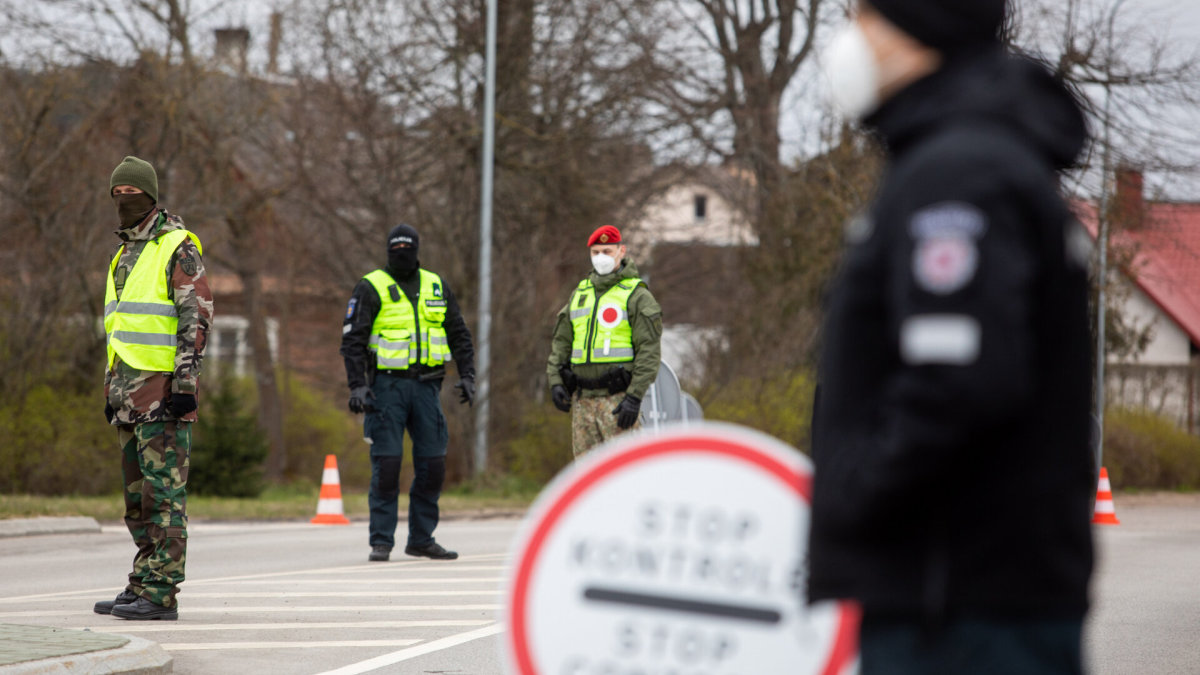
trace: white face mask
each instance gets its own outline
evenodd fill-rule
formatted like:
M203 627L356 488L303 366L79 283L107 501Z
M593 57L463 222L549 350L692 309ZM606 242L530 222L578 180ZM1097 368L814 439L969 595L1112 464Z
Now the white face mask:
M598 274L602 275L606 275L612 272L616 267L617 261L614 257L603 254L592 255L591 261Z
M857 22L853 21L836 34L823 56L824 71L831 84L832 102L846 115L855 119L861 119L875 110L879 104L881 78L880 69L874 58L874 54L866 37Z

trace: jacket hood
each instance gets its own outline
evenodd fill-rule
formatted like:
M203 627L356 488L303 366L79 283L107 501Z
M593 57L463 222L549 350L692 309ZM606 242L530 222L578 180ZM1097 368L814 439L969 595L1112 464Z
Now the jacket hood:
M1074 165L1086 143L1088 135L1085 117L1075 97L1042 65L1028 58L995 49L958 58L927 77L914 83L887 101L865 121L866 125L878 129L891 153L900 155L908 144L953 122L974 118L1002 124L1028 139L1058 170Z

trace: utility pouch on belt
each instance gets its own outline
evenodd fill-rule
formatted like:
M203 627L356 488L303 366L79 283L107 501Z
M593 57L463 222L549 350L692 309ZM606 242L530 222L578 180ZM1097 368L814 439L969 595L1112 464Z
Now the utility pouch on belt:
M564 387L568 394L573 394L579 386L578 378L568 365L560 365L558 371L562 380Z
M626 391L632 379L632 374L628 371L621 367L615 367L606 374L609 378L608 388L609 394L616 394Z

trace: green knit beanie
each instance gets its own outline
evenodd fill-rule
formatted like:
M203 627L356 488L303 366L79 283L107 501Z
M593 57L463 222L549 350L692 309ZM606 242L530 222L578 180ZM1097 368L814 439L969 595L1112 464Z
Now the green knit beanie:
M110 196L112 193L112 189L119 185L129 185L140 189L157 203L158 199L158 181L154 167L148 162L133 156L126 156L122 162L116 167L111 176L110 185Z

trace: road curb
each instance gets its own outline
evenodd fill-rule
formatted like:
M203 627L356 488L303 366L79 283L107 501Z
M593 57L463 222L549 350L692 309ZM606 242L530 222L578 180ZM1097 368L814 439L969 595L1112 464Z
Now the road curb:
M63 675L85 673L89 675L165 675L173 672L173 659L160 645L147 639L126 635L118 635L129 641L121 647L44 658L0 666L0 675ZM80 633L85 631L72 631Z
M101 526L94 518L86 517L41 517L37 518L17 518L0 520L0 538L28 536L33 535L101 533Z

